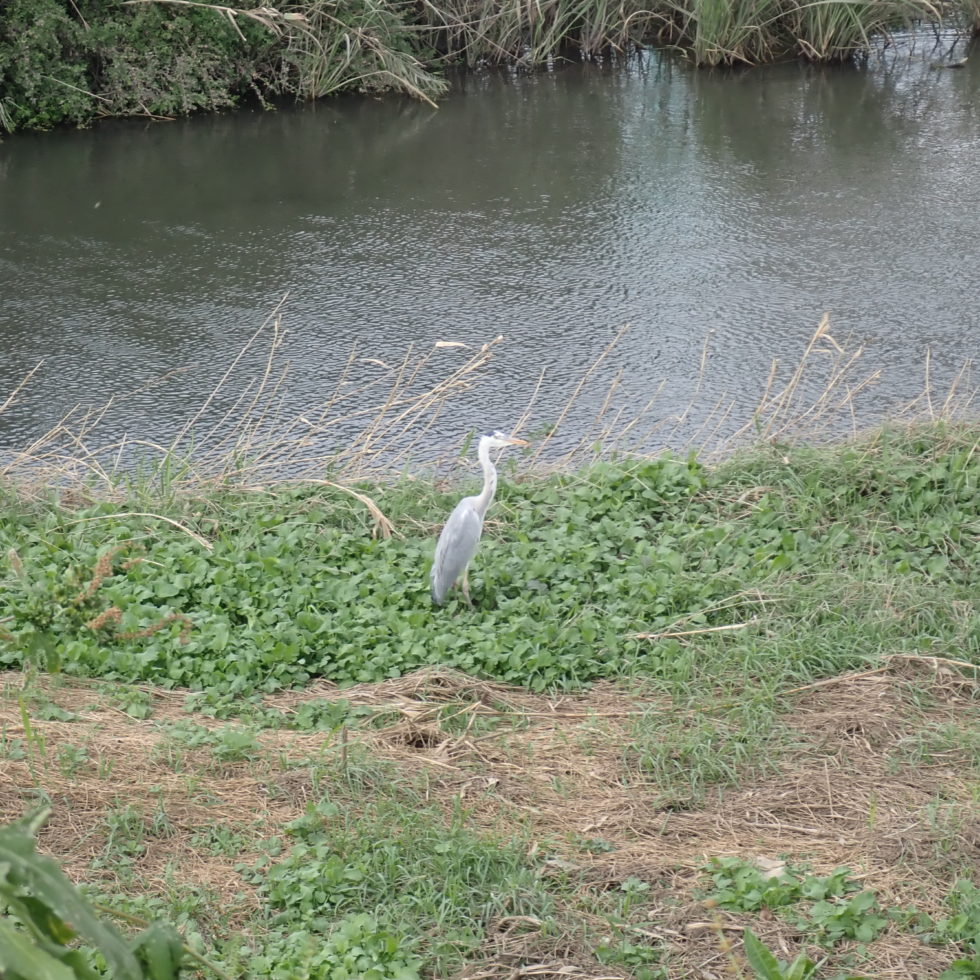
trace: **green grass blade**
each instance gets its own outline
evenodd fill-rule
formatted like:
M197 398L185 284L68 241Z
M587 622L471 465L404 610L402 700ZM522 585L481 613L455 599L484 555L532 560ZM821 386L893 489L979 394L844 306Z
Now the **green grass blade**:
M786 980L775 957L770 951L754 934L751 930L746 929L744 933L744 949L746 957L750 965L760 980Z

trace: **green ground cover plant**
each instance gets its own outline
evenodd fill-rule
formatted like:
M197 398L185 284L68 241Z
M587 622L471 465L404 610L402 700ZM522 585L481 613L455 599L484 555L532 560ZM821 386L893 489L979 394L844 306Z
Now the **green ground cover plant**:
M756 912L764 908L775 909L809 899L823 901L831 897L838 898L859 887L849 880L850 869L845 867L838 868L831 875L822 877L809 874L805 868L786 866L772 872L766 872L755 863L736 857L713 858L708 867L714 887L705 893L715 906L739 911Z
M885 653L923 654L951 648L974 660L980 647L973 578L977 564L976 509L980 463L970 427L886 430L868 443L827 450L775 448L709 471L693 458L599 463L580 473L505 482L473 570L475 610L456 602L435 610L426 596L426 573L436 530L456 495L419 492L419 482L363 489L402 532L386 539L373 537L367 513L327 504L316 487L175 502L165 522L125 502L96 504L76 511L6 493L0 513L0 549L7 554L0 601L0 664L206 691L208 699L239 699L320 678L343 684L377 681L435 663L541 690L627 675L640 675L665 688L720 676L754 678L756 713L768 712L767 691L875 663ZM703 634L708 656L682 645L671 633L723 626L731 631ZM705 719L702 742L717 749L726 723ZM685 771L699 752L697 725L689 730ZM668 764L653 749L638 764L659 772ZM728 743L734 756L756 750L735 740ZM295 723L313 726L313 706Z
M746 959L759 980L806 980L815 974L816 964L804 954L800 954L790 963L782 963L772 953L750 930L746 930L744 936L744 944Z
M769 869L752 860L738 857L713 857L704 870L712 884L702 892L711 907L756 914L764 909L773 910L819 946L829 947L849 939L861 944L871 943L893 922L932 944L957 946L966 956L956 959L942 975L943 980L975 976L976 955L980 947L980 888L968 878L956 879L946 897L946 914L935 916L919 912L912 908L883 908L876 893L852 878L851 868L839 867L828 876L813 875L806 867L783 863ZM779 964L748 930L744 945L748 961L760 977L810 976L817 964L802 954L793 964Z
M270 854L244 874L256 883L260 894L274 914L273 925L317 933L330 930L337 919L371 910L391 936L399 936L397 948L410 951L409 961L419 963L416 953L423 953L431 971L448 974L482 942L487 926L499 915L533 915L543 920L549 917L553 903L546 885L526 857L528 842L512 837L477 837L465 827L465 814L457 811L447 827L441 814L414 803L407 806L395 800L353 808L325 797L285 828L286 840L270 842Z
M822 945L831 945L847 938L864 943L871 942L889 922L881 913L874 891L860 889L860 885L850 879L851 869L842 867L823 877L807 873L801 868L785 867L776 873L768 874L751 862L733 857L713 859L709 866L714 887L706 896L715 907L755 913L763 909L785 909L784 914L800 929ZM803 909L791 907L805 901L814 903Z

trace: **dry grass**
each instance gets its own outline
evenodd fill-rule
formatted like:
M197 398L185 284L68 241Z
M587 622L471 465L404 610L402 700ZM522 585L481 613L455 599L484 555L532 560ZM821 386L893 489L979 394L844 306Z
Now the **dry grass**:
M32 487L60 486L65 503L122 498L132 491L132 460L143 461L138 482L159 493L206 494L218 488L267 488L292 482L320 483L354 495L349 484L362 480L385 481L403 473L458 401L479 385L503 337L497 336L476 349L456 342L439 342L426 352L410 347L398 361L351 351L333 391L317 406L291 415L285 408L288 368L280 364L284 352L283 299L239 352L202 404L190 415L167 446L129 437L101 442L100 423L117 398L96 409L74 409L30 445L9 456L0 466L0 482L28 493ZM698 381L688 407L679 413L666 410L668 386L663 380L641 406L623 391L624 368L610 374L608 366L629 328L623 328L588 368L518 467L539 472L583 466L613 451L647 458L665 449L697 451L703 460L719 459L744 446L760 442L817 441L855 436L883 423L972 417L977 390L968 361L945 390L935 389L930 353L924 355L922 393L903 408L883 414L874 409L874 389L882 371L868 362L866 349L847 338L836 340L825 315L797 360L788 366L775 359L751 418L735 418L733 397L722 396L704 411L702 392L709 373L709 341L701 351ZM541 425L540 380L512 429L516 433ZM360 500L372 513L377 532L385 537L393 530L369 498ZM1 413L31 380L32 371L0 405ZM449 460L458 456L459 444L446 450ZM701 423L692 431L695 414L700 413ZM601 407L586 414L584 404Z
M314 99L352 88L361 92L394 90L417 98L436 108L432 97L446 93L448 83L431 73L419 59L405 49L405 25L396 11L383 2L364 2L352 17L349 10L344 18L337 16L338 5L321 0L308 0L301 11L282 12L268 5L249 10L195 0L123 0L124 5L158 4L209 11L229 23L244 44L248 41L239 24L239 18L257 23L283 42L281 74L295 73L296 78L288 88L301 98Z
M401 470L451 401L473 387L502 337L498 337L475 349L466 348L461 361L446 367L445 348L464 345L438 344L420 355L411 346L400 361L392 363L351 350L333 392L319 405L297 414L287 414L283 403L289 368L280 364L285 333L279 305L244 345L205 399L166 446L125 436L119 441L100 442L100 423L117 398L97 408L71 410L50 429L0 466L0 481L22 487L43 484L72 489L84 499L117 497L128 477L127 463L137 456L148 465L147 481L178 492L198 493L221 487L259 487L320 478L329 471L348 481ZM0 408L11 405L31 376L27 376ZM258 374L249 377L246 366L262 358ZM347 447L341 450L324 449L342 439Z
M217 764L207 750L190 750L177 771L167 763L157 722L183 718L182 695L153 689L153 720L137 721L112 706L96 685L64 680L35 680L53 701L80 714L77 721L33 721L45 744L45 758L0 760L0 820L13 819L31 804L37 780L54 803L54 814L40 841L76 881L97 880L106 891L118 886L109 867L93 871L91 862L106 850L106 815L128 805L142 815L146 833L137 869L142 890L167 894L175 867L181 884L205 887L217 894L232 923L244 922L258 900L234 867L251 855L209 856L192 842L203 827L234 826L255 844L278 833L317 796L311 758L337 771L331 798L348 791L351 803L364 802L365 786L340 778L349 753L393 766L404 778L425 786L427 799L449 813L463 800L472 830L528 826L550 873L576 879L583 894L615 889L631 875L651 884L648 913L636 941L665 943L678 978L727 975L718 934L734 937L750 922L772 949L788 957L800 949L800 937L780 918L757 919L706 908L696 894L699 870L709 856L777 857L808 861L819 874L846 863L886 907L910 905L938 915L956 869L980 862L980 818L975 789L955 751L916 766L901 763L900 746L929 723L953 721L976 709L976 683L941 659L901 657L882 668L813 685L787 697L784 719L797 742L774 776L715 791L697 809L670 809L656 785L642 782L624 766L631 724L638 712L660 712L666 729L678 720L675 706L614 684L601 684L585 694L548 698L440 669L340 691L325 683L268 698L270 704L288 712L309 698L341 698L377 709L389 722L378 730L352 730L341 738L279 730L262 732L260 754L246 761ZM560 936L544 937L531 921L507 918L496 923L481 955L461 975L470 980L511 977L622 977L624 971L597 964L580 928L588 913L568 907L569 928ZM862 970L879 980L907 980L939 975L949 957L892 928L873 944ZM7 673L0 720L6 739L25 738L18 696L23 677ZM67 777L52 763L60 746L87 746L89 762ZM611 848L594 854L573 844L584 838L602 838ZM457 715L451 732L444 723L447 706ZM158 815L165 815L166 832L154 833ZM476 722L498 722L490 732Z

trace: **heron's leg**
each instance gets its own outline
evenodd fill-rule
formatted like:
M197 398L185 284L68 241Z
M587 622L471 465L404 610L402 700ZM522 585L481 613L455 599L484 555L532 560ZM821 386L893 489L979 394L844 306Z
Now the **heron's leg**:
M468 566L464 571L461 585L463 593L468 604L472 607L473 604L469 593L468 572Z

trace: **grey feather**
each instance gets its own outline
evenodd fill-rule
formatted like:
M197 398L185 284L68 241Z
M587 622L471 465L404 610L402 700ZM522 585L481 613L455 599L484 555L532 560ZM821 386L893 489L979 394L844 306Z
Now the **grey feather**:
M430 579L433 602L441 605L450 588L463 574L477 550L483 527L483 517L477 509L477 497L466 497L459 502L451 513L438 539Z
M491 449L527 445L525 441L497 431L479 438L477 457L483 471L484 483L480 494L463 498L452 511L438 540L431 572L431 593L434 604L440 605L451 588L462 575L464 595L470 600L465 575L467 567L477 550L482 532L484 517L494 497L497 484L497 473L489 455Z

